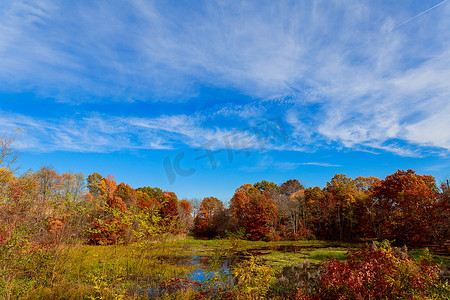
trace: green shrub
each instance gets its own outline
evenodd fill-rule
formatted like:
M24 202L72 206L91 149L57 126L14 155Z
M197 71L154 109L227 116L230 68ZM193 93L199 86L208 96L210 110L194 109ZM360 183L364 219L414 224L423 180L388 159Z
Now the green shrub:
M251 255L250 259L242 262L232 269L232 272L236 280L236 284L235 287L239 295L244 298L253 299L263 299L268 292L272 284L276 279L275 274L275 270L271 267L264 264L257 258Z

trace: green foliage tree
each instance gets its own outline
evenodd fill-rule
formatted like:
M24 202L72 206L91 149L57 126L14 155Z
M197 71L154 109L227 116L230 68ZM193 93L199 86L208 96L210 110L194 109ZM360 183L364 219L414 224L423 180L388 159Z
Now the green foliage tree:
M258 182L253 185L254 187L258 189L262 192L264 191L269 192L269 191L278 192L280 189L280 187L276 184L274 182L270 182L265 180L260 181L262 182Z
M87 180L87 187L94 198L100 198L102 194L102 191L100 187L100 184L104 178L103 176L96 172L95 172L92 174L88 175Z
M142 187L135 190L140 191L146 194L150 197L155 199L160 203L164 202L163 201L163 197L164 193L160 188L154 187L155 188L149 187Z

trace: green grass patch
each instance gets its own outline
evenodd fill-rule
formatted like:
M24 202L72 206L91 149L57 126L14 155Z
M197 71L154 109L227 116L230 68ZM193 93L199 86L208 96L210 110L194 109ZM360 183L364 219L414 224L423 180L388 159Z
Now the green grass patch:
M345 260L345 259L347 252L346 250L329 248L331 249L322 249L311 251L308 256L308 259L312 262L321 262L328 259L337 259L342 261Z
M305 262L309 259L308 258L307 254L303 253L296 253L284 252L274 251L268 254L259 256L264 260L265 263L278 269L288 266L295 265Z
M450 267L450 256L446 255L431 254L433 261L434 262L442 266ZM414 249L408 250L408 255L412 258L416 260L421 258L427 250L424 248L418 248Z
M68 246L60 251L59 262L57 266L57 284L52 289L46 288L39 288L32 293L31 298L42 299L52 298L56 299L61 298L73 299L67 293L72 290L79 290L76 298L89 298L87 297L114 299L125 294L129 296L131 291L155 287L162 281L176 277L183 277L194 271L198 267L187 264L177 264L160 257L178 257L182 255L190 255L192 252L190 248L182 245L175 247L171 246L169 241L160 244L134 245L99 246L82 245Z
M308 249L302 250L295 252L288 252L274 251L270 253L260 256L266 263L277 268L300 264L309 261L317 264L322 262L328 259L333 259L344 260L348 250L344 248L331 248L314 250L309 248Z

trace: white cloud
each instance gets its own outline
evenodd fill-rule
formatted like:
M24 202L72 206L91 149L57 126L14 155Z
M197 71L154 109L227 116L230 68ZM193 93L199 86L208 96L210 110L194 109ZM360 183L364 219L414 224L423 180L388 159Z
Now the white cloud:
M229 103L220 107L214 114L214 115L226 117L237 117L243 119L259 119L263 117L267 112L267 108L260 104L256 103L252 103L245 105L238 105Z
M341 167L342 165L328 163L322 162L307 162L305 163L299 163L302 165L308 165L324 167Z
M410 141L419 145L428 146L438 146L443 148L450 149L450 110L447 104L447 107L442 107L442 110L437 112L425 119L410 125L407 125L405 129L406 129L405 138Z
M122 3L100 2L57 3L50 1L5 1L0 7L0 90L32 91L67 102L100 101L106 98L110 101L184 101L198 94L197 86L228 88L265 101L226 105L207 117L221 116L226 118L257 119L274 112L285 116L293 137L290 144L272 145L272 149L305 151L309 148L339 145L344 147L388 150L400 155L421 155L421 146L450 150L449 121L450 71L450 5L445 3L429 11L425 10L440 2L413 4L401 2L386 7L377 2L368 3L359 1L269 2L253 1L243 2L199 1L185 7L169 5L165 2L135 0ZM73 120L39 120L18 115L1 125L6 128L22 124L31 128L28 138L30 148L46 145L47 149L74 148L84 152L131 147L171 148L179 144L198 147L213 139L222 140L224 135L233 134L232 125L208 129L198 116L179 115L150 118L118 118L101 115L83 119L79 125Z
M268 155L264 155L260 157L259 157L255 164L253 165L245 165L240 168L242 171L249 172L260 172L268 169L272 167L275 163L273 157L272 157Z
M329 167L341 167L341 165L324 162L292 162L275 160L272 156L268 155L264 155L259 157L255 164L250 166L241 166L241 170L248 172L259 172L270 169L275 169L279 171L287 171L296 169L302 166L306 166Z
M262 136L248 128L243 128L242 130L222 128L208 128L202 124L202 118L184 115L165 115L153 118L122 117L102 115L94 115L77 119L64 118L52 119L40 119L28 117L17 113L0 112L0 127L2 131L10 132L18 128L24 129L23 137L14 145L21 150L44 152L55 151L59 150L81 152L109 152L124 149L138 148L143 149L175 149L181 147L237 150L249 149L251 150L264 148L266 150L274 149L278 144L283 142L278 137Z

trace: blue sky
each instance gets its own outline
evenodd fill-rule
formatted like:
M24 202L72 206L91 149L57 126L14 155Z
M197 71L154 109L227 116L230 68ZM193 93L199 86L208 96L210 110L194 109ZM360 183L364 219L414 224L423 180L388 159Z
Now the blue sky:
M335 173L344 173L351 177L372 175L383 178L399 169L411 168L420 173L435 175L438 181L450 176L450 2L444 1L103 1L7 1L0 2L0 131L9 132L17 128L24 129L23 137L14 145L23 153L19 161L22 171L52 164L58 171L110 174L134 187L155 186L176 192L180 198L214 196L227 201L239 185L265 179L279 183L295 177L307 186L323 186Z

